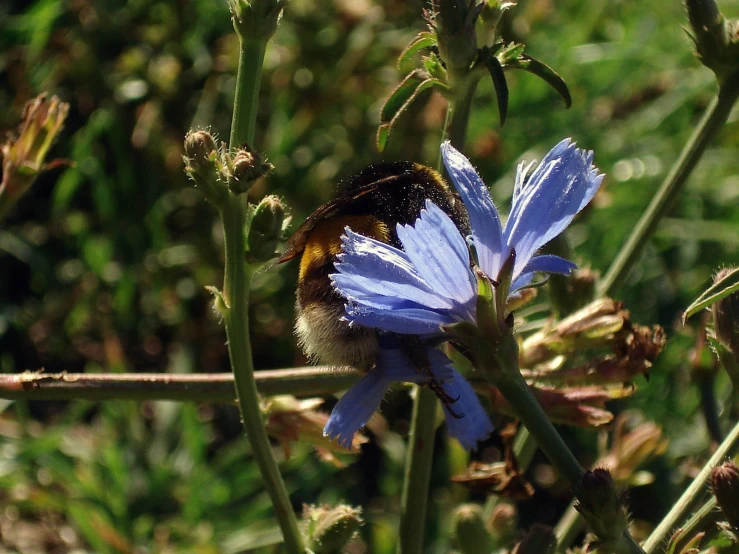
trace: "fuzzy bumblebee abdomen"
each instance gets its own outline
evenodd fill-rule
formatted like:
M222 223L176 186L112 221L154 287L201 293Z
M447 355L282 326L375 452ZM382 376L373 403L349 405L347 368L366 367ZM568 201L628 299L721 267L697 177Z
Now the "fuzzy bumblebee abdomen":
M301 257L296 307L297 314L295 330L300 345L307 356L314 362L337 366L350 366L362 371L368 371L374 366L378 351L376 331L357 325L351 325L343 319L345 300L333 288L329 275L335 272L334 262L341 251L341 238L346 227L357 233L385 242L389 241L390 229L378 218L368 215L352 215L333 218L322 221L311 230Z

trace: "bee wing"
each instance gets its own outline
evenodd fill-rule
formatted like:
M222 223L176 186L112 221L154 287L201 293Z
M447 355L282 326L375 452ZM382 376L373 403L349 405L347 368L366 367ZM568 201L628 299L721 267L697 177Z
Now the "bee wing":
M367 185L346 195L324 204L311 214L291 236L286 243L286 249L282 256L277 260L276 264L280 264L288 261L300 255L303 251L309 235L317 223L325 219L333 217L340 212L343 207L377 190L380 182L375 182Z

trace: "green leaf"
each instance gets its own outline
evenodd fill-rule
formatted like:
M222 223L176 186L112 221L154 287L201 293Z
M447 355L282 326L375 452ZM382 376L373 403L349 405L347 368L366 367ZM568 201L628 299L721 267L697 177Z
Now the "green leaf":
M390 129L390 124L382 124L377 128L377 133L376 140L378 151L383 152L387 143L389 137Z
M730 272L719 282L712 285L697 298L686 310L683 317L683 325L688 318L705 308L739 290L739 268L735 268Z
M421 50L435 46L437 43L437 38L435 33L429 32L421 32L408 44L398 58L397 65L398 69L402 69L405 64L410 61L413 56Z
M433 78L428 78L424 72L417 70L407 76L404 80L395 90L384 106L381 115L381 124L378 129L377 140L378 149L382 151L386 145L391 130L397 119L411 104L421 93L430 88L436 88L445 91L449 91L449 86L441 80ZM419 76L427 77L422 80L418 80Z
M395 89L394 89L382 108L380 115L381 122L389 122L395 117L414 93L416 88L424 81L428 78L425 72L418 68L407 75Z
M565 103L565 108L570 108L572 104L572 100L570 92L563 78L550 67L542 62L523 54L515 62L511 63L511 67L525 70L539 77L547 83L561 96Z
M489 55L485 57L485 64L491 76L494 85L498 106L501 126L504 125L507 116L509 93L506 79L504 73L503 67L497 57L493 55Z

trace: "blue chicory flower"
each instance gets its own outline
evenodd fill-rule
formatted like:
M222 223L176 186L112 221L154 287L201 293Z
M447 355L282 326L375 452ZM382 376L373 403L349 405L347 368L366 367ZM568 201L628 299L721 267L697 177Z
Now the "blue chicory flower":
M413 334L427 338L442 335L444 326L464 321L475 323L477 292L477 279L471 268L468 244L449 217L432 202L428 201L415 226L398 225L397 233L404 250L346 230L336 274L331 275L334 286L347 300L346 317L349 322L393 333ZM592 153L577 149L571 139L565 139L553 148L529 176L532 165L519 165L514 189L512 209L504 228L487 189L467 158L446 142L441 147L443 161L468 211L472 233L467 239L476 251L478 268L495 281L511 251L516 253L510 294L529 284L535 272L568 273L576 266L571 262L554 255L535 255L539 249L563 231L576 215L592 199L604 178L592 164ZM335 408L324 431L346 443L375 411L392 381L418 382L426 378L397 349L383 348L375 368L344 395ZM459 397L453 408L466 417L456 418L446 409L450 433L469 449L491 432L492 426L469 383L453 369L449 360L438 349L428 348L432 371L452 397Z

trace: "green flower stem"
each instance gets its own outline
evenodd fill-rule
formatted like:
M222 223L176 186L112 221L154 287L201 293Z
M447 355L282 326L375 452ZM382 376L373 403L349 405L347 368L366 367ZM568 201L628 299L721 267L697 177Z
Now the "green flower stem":
M303 554L305 550L295 514L270 445L260 409L250 343L248 309L251 275L244 260L245 246L246 195L236 195L229 191L225 200L219 209L224 231L225 249L225 274L220 309L224 316L230 357L238 403L244 427L283 535L286 551L291 554ZM230 142L231 150L245 142L252 146L254 141L258 99L264 55L269 36L262 38L244 38L243 33L237 32L240 43L240 50Z
M400 526L400 539L398 552L404 554L421 554L423 550L427 504L437 421L436 415L438 404L435 394L427 388L415 386L416 396L413 408L407 457L401 501L402 511Z
M456 101L449 103L447 110L447 126L445 130L445 134L456 149L462 150L465 142L474 94L479 80L478 74L470 74L463 80L457 90L459 91L456 95Z
M248 299L250 276L244 261L245 242L244 237L245 209L241 198L229 192L229 196L220 210L225 237L226 259L222 311L225 322L230 357L238 403L244 427L266 488L272 502L278 522L282 531L285 547L290 554L301 554L305 552L294 511L274 457L262 418L254 373L249 334Z
M232 149L240 146L245 142L252 146L254 141L256 124L257 107L261 82L261 76L267 41L253 40L241 40L234 104L230 137L230 145Z
M599 295L604 296L612 295L625 279L661 220L674 204L685 183L702 156L708 144L716 136L727 120L739 95L739 72L725 81L685 146L674 166L667 176L609 269L599 287Z
M185 402L234 403L234 373L200 373L184 374L162 373L44 373L40 371L26 371L21 373L0 375L0 398L9 400L64 401L86 400L91 401L125 400L142 401L153 401L164 400ZM288 394L302 397L333 394L345 390L358 381L361 375L355 371L318 366L309 367L255 371L255 378L259 395L270 396Z
M706 490L706 485L710 476L712 469L727 457L733 455L739 448L739 423L737 423L708 461L677 502L645 542L644 547L646 554L652 554L658 551L670 532L679 525L695 502Z
M531 390L521 374L518 365L518 348L513 334L509 333L502 339L496 355L482 357L479 369L488 376L493 384L497 387L515 411L518 417L535 439L541 449L551 462L558 474L570 483L576 497L580 498L579 484L586 471L579 463L562 439L535 398ZM623 545L626 551L636 554L644 554L638 544L628 532L624 530Z

